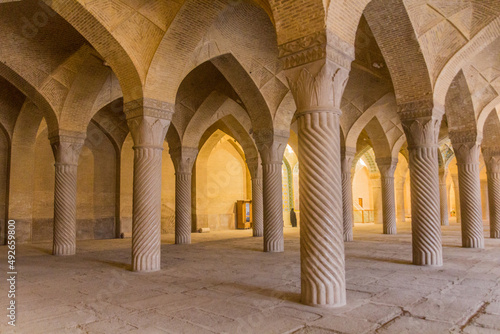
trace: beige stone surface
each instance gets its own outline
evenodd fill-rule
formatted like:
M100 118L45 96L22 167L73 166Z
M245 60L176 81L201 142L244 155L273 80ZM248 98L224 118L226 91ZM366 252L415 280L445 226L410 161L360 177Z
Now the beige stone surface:
M347 306L334 309L309 307L300 303L299 233L297 229L285 228L285 242L288 252L272 254L260 252L261 240L252 236L252 231L225 231L193 235L191 245L174 245L174 234L165 235L162 239L162 269L158 272L146 274L132 272L129 264L131 240L93 241L78 241L79 252L72 258L50 257L50 242L19 246L18 322L15 331L1 323L1 333L117 333L236 333L331 333L416 333L488 333L498 329L500 286L497 260L500 255L500 248L496 240L486 239L486 250L461 249L460 227L452 220L450 226L443 227L444 265L440 268L411 266L411 242L409 224L398 224L399 235L382 235L380 224L355 225L354 242L346 244ZM1 260L5 261L5 246L1 246Z

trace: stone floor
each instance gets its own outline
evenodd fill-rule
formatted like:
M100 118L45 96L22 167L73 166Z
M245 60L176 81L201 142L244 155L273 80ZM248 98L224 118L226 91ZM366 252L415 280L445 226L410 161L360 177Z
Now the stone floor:
M173 235L164 236L162 248L162 271L145 274L129 271L131 239L78 242L78 255L72 257L52 257L49 243L18 246L17 327L7 326L5 314L0 325L0 333L310 333L500 333L500 241L487 238L485 251L460 248L460 226L443 227L444 266L439 268L411 266L411 237L408 224L400 225L398 235L381 235L381 225L366 224L355 227L355 241L346 245L347 306L336 309L313 308L300 304L299 229L285 228L285 254L267 254L262 252L262 238L251 238L251 231L234 231L193 234L193 245L173 246ZM2 308L6 314L7 292L6 279L0 279ZM6 277L7 249L2 245L0 259Z

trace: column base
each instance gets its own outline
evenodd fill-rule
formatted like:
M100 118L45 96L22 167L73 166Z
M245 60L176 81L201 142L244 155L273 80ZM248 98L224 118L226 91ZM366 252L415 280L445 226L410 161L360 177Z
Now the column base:
M490 238L495 239L500 239L500 231L496 231L492 230L490 232Z
M345 234L344 235L344 242L352 242L353 240L353 234L351 233L347 233Z
M397 228L395 227L385 227L383 233L384 234L390 235L394 235L397 234Z
M263 231L253 231L253 237L263 237Z
M481 249L484 248L484 239L475 239L467 238L462 240L462 247L465 248L477 248Z
M434 266L439 267L443 265L442 254L413 254L413 263L414 265L427 266Z
M53 250L52 254L55 256L68 256L75 255L76 253L76 246L69 247L53 246Z
M187 244L191 244L191 236L179 236L181 237L176 236L175 239L175 244L178 245Z
M280 252L284 252L284 243L282 242L278 242L274 243L270 243L266 244L265 243L264 252L276 253Z
M160 262L159 260L158 263L140 263L134 262L132 271L137 272L153 272L160 271L161 267Z

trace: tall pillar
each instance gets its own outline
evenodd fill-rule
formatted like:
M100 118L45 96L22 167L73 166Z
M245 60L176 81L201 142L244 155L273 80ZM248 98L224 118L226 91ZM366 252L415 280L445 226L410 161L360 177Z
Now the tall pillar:
M479 166L479 160L480 144L475 137L475 133L472 137L468 134L458 133L449 133L457 160L459 183L461 214L462 246L468 248L484 248L484 237L482 217L481 196Z
M397 234L396 219L396 215L394 177L394 173L396 169L398 160L391 158L381 158L376 161L381 174L382 203L383 211L383 234Z
M161 188L163 143L169 126L173 108L170 104L150 99L139 99L127 103L124 108L128 124L134 143L134 165L133 198L132 245L132 265L133 271L147 272L160 270L161 256Z
M191 244L192 217L192 171L198 152L198 148L185 147L172 149L171 148L170 152L175 169L175 244Z
M262 173L262 168L260 160L257 156L252 158L247 158L247 165L249 169L252 180L252 208L253 230L253 237L261 237L264 235L263 200Z
M274 134L273 130L259 130L254 132L255 139L262 161L263 210L264 226L264 252L283 252L284 248L283 227L284 223L283 216L282 191L282 162L284 153L288 140L288 134Z
M500 149L495 155L491 154L484 154L486 152L483 150L487 171L488 187L489 212L490 228L490 238L500 239Z
M356 152L355 148L346 147L342 149L341 156L341 170L342 186L343 218L343 237L345 242L353 241L353 210L352 187L352 182L351 171L353 162Z
M452 173L451 175L453 183L455 198L455 210L456 222L461 225L461 219L460 200L460 196L459 187L458 174L454 174Z
M382 182L380 173L370 173L371 188L372 194L373 205L374 221L375 224L383 224L383 214L382 191Z
M481 193L482 213L482 215L483 221L489 221L489 209L488 188L488 184L487 179L481 179L480 181Z
M427 265L442 266L442 255L439 190L438 167L438 138L443 111L433 107L432 101L419 101L400 106L400 115L408 143L411 190L412 242L413 263L417 265Z
M314 63L292 69L287 73L291 89L297 108L299 147L299 163L301 168L300 185L301 231L300 243L301 257L301 288L302 302L309 305L329 307L337 307L346 304L346 294L342 205L342 189L339 117L341 113L340 108L340 101L347 81L350 61L340 67L329 60L322 60Z
M440 197L440 205L441 221L441 225L444 226L448 226L449 224L448 202L447 187L446 181L448 173L447 172L446 168L442 167L444 168L439 168L439 175Z
M397 222L402 223L406 222L405 211L405 203L404 196L405 198L404 190L404 186L406 179L405 177L401 177L396 183L396 212Z
M53 255L74 255L76 252L76 216L77 174L78 162L81 150L84 144L85 134L73 134L71 135L61 135L51 138L51 144L55 160L55 180L54 203L53 249Z

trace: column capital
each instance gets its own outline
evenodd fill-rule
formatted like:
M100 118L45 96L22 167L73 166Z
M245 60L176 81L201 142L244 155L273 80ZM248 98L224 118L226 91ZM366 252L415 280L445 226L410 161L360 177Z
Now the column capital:
M77 166L81 150L85 142L86 134L82 133L66 131L60 131L59 135L51 137L50 141L56 164L61 164L72 165Z
M444 111L444 107L437 105L435 105L431 99L425 99L423 100L410 102L398 105L398 111L408 143L408 148L411 149L415 147L437 147L441 122Z
M188 147L180 147L174 148L169 150L175 170L176 174L187 173L191 174L195 162L197 157L198 152L198 148Z
M348 80L349 70L346 69L332 62L328 60L312 63L296 68L287 71L287 79L296 104L298 117L311 112L329 112L341 114L340 105L343 93Z
M247 166L249 170L252 179L259 178L263 177L262 176L261 160L259 156L255 156L257 157L247 157L246 160Z
M282 164L283 157L288 141L289 137L289 133L277 133L271 129L261 129L254 132L254 138L255 142L260 154L263 164Z
M490 173L500 174L500 154L492 156L484 155L484 158L486 166L487 172Z
M457 132L450 132L449 135L457 160L457 165L470 164L479 164L479 159L480 145L482 138L474 132L470 131L461 131Z
M355 148L347 147L341 147L341 172L344 173L351 174L352 165L356 154L356 150Z
M397 167L398 159L396 158L389 157L385 158L380 158L376 159L376 162L380 172L382 178L392 178L394 177L394 173Z

